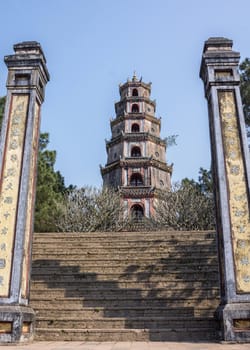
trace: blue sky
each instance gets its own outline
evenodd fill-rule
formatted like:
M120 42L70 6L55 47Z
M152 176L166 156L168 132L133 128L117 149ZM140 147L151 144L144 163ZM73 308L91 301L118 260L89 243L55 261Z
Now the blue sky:
M42 121L41 130L49 132L50 136L49 148L57 151L56 169L60 170L67 184L100 186L102 182L98 164L106 165L105 138L110 139L109 119L115 116L113 103L119 99L118 86L132 76L134 71L146 82L152 81L152 99L157 99L156 117L162 116L162 137L178 133L177 145L167 151L167 163L174 163L173 182L186 177L197 179L200 167L210 168L210 152L207 111L207 105L204 97L203 84L199 77L200 62L204 41L213 36L221 36L233 39L235 50L240 52L242 59L250 56L250 0L212 0L208 1L196 0L45 0L9 0L1 2L0 41L0 95L6 95L5 85L7 72L3 59L4 55L13 54L13 44L29 40L35 40L41 43L47 59L47 64L51 77L46 89L46 97L42 110Z

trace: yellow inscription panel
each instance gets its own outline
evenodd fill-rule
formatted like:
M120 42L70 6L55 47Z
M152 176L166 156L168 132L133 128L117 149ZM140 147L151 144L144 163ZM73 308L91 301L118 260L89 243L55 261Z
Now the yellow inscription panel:
M250 235L249 212L248 194L246 177L242 153L237 121L237 115L234 92L230 91L220 91L218 94L221 119L222 132L224 152L225 154L225 164L228 187L229 199L229 205L231 225L231 230L233 249L234 262L235 266L236 285L238 293L250 293Z
M39 129L40 122L39 121L40 117L39 112L40 114L40 107L36 101L35 107L35 111L33 128L32 143L32 152L30 162L29 187L28 192L27 209L26 224L25 231L24 254L23 266L22 277L22 286L21 293L23 298L27 298L28 294L30 262L30 245L31 237L33 226L32 218L34 202L34 197L35 187L34 189L35 181L35 174L37 154Z
M12 322L0 322L0 334L10 334L12 331Z
M250 330L250 319L246 319L242 320L234 320L233 325L234 323L234 328L241 330Z
M19 192L20 179L23 155L23 149L25 137L26 122L29 97L28 95L13 95L12 97L8 128L6 143L5 142L4 157L0 185L0 297L8 297L11 277L12 259L15 235L16 217Z
M23 334L28 333L30 333L31 323L25 322L23 322L22 328L22 332Z

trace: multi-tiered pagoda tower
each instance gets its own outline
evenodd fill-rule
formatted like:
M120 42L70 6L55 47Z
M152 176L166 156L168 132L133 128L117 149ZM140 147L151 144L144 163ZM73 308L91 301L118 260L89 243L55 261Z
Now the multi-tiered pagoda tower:
M151 83L146 84L140 80L134 75L131 81L129 80L119 88L120 94L120 101L115 104L116 118L111 120L111 128L112 136L110 141L106 141L107 159L107 163L105 167L101 168L101 172L104 186L119 188L127 213L135 218L148 217L152 216L154 205L154 201L160 191L170 188L171 180L172 166L168 166L166 162L166 142L160 138L161 120L155 117L156 102L150 99L151 89Z

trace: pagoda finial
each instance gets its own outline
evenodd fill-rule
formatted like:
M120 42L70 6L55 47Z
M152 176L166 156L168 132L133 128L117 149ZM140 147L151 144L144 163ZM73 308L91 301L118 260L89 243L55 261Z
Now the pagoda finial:
M133 76L132 80L133 82L138 81L136 74L136 72L135 70Z

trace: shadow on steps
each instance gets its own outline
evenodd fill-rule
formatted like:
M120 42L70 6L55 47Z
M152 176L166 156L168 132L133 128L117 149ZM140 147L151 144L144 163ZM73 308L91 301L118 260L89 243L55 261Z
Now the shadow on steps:
M48 253L44 259L33 260L32 273L31 305L37 313L37 328L48 329L53 333L53 329L69 330L76 331L84 330L88 332L88 340L95 340L89 336L96 331L106 333L111 330L115 332L129 330L134 331L131 336L125 332L125 340L149 340L153 341L168 340L217 340L217 324L213 317L213 313L219 303L218 276L215 242L194 242L184 245L176 240L171 243L171 249L158 253L163 242L158 240L136 250L137 256L131 248L127 250L125 255L120 254L121 260L113 261L112 254L105 253L107 258L96 265L97 260L79 259L71 259L71 255L67 254L68 259L51 259ZM147 252L155 247L155 255L148 257ZM145 253L144 260L139 258ZM63 340L71 340L64 336ZM75 251L72 247L72 257ZM103 334L103 341L111 338L106 339Z

